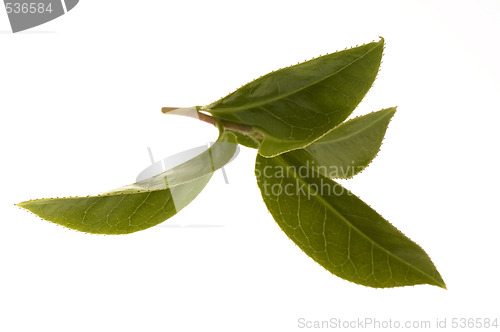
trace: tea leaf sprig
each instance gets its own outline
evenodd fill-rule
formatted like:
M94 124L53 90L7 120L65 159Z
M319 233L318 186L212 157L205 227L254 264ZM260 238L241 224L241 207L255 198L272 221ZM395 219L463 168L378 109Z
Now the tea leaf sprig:
M305 253L330 272L351 282L376 288L428 284L446 288L444 281L425 251L393 226L369 206L332 179L351 178L367 167L378 153L388 125L396 110L392 107L345 121L372 86L380 67L384 44L382 40L327 55L269 73L247 84L225 97L209 105L192 107L189 111L200 120L215 125L219 130L219 138L208 150L184 163L151 178L100 195L81 197L38 199L17 204L49 221L83 232L102 234L126 234L146 229L169 219L190 203L204 188L214 172L231 160L240 144L257 150L255 173L264 203L284 233ZM164 113L183 113L183 109L163 108Z

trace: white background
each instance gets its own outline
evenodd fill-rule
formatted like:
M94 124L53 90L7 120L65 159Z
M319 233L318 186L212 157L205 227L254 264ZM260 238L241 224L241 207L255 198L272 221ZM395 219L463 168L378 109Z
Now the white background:
M0 331L296 331L299 317L311 320L373 318L393 321L446 319L450 329L452 317L499 318L499 196L500 50L500 3L496 1L248 1L81 1L69 14L23 33L11 34L6 12L0 8L0 139L2 151L0 205ZM243 148L238 158L226 168L230 183L226 185L219 171L203 193L186 209L160 226L127 236L100 236L81 233L56 226L14 206L18 202L35 198L93 194L134 182L136 175L149 165L148 146L158 159L216 138L217 130L194 120L160 114L160 107L205 105L269 71L330 52L376 40L382 35L387 42L379 79L353 115L359 115L391 106L399 106L379 155L368 169L345 185L426 250L447 283L448 290L426 285L393 289L371 289L336 278L301 252L273 221L262 200L253 175L254 150Z

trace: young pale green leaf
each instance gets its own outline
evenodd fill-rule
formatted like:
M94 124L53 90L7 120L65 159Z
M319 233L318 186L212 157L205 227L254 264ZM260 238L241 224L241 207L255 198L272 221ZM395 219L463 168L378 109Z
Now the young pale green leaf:
M291 158L286 154L271 158L264 158L258 154L256 164L256 175L263 198L269 210L280 227L304 252L330 272L346 280L366 286L381 288L423 284L430 284L445 288L445 284L432 262L423 249L409 239L361 200L332 180L314 172L298 161Z
M378 153L388 125L396 110L395 108L389 108L383 110L349 120L337 126L318 140L303 149L299 149L286 153L295 160L299 160L304 164L315 169L315 171L326 177L333 178L351 178L368 166Z
M384 42L382 38L379 42L374 42L350 49L322 56L300 64L275 71L249 83L227 96L209 105L200 108L201 111L209 112L216 118L253 127L256 132L264 137L258 150L261 155L269 157L303 147L317 139L347 118L366 94L375 79L380 65Z
M41 199L23 202L18 205L36 214L42 218L72 229L90 233L105 234L124 234L143 230L156 225L173 216L192 201L203 189L210 179L214 171L230 161L237 149L236 138L232 133L221 131L219 138L208 150L186 162L154 177L98 196Z

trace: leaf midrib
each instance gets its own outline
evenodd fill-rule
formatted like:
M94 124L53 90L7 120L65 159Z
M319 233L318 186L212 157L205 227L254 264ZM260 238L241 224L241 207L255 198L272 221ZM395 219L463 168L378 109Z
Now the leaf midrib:
M419 268L412 265L408 262L404 260L400 257L394 254L384 247L369 237L357 227L356 227L335 208L326 200L321 196L315 195L311 195L317 198L325 205L335 214L337 215L350 227L371 243L375 245L383 251L400 261L405 265L412 269L417 271L426 276L432 280L438 285L442 285L442 283ZM298 179L301 183L306 184L307 191L311 194L308 184L302 177L298 176L296 170L292 167L292 171L296 179ZM277 156L276 159L280 162L282 166L290 166L281 156Z
M266 104L282 99L286 98L293 94L297 93L323 81L330 78L354 64L364 58L374 50L378 46L381 41L379 41L368 51L353 61L342 67L333 73L322 78L318 80L312 82L299 88L278 96L273 98L267 99L264 101L253 103L243 105L245 106L233 107L219 107L214 109L216 112L217 110L224 111L237 111L246 109L251 108L259 107ZM211 108L205 108L206 111L210 112ZM240 89L232 93L235 93L241 89ZM253 81L247 84L255 82Z

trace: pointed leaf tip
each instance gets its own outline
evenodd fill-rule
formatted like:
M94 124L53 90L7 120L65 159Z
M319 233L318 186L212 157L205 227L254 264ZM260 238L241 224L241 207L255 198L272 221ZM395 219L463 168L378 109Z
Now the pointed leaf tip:
M286 153L287 157L308 165L311 169L328 178L341 178L346 179L354 176L364 170L376 156L380 149L386 130L391 119L395 112L395 108L390 108L351 119L337 126L316 141L302 149L294 150Z
M288 153L272 158L257 157L255 170L259 187L266 205L281 229L310 257L332 273L342 278L355 283L376 288L397 287L421 284L428 284L446 288L444 281L429 257L422 248L412 241L388 222L370 207L339 184L314 172L306 172L307 166L299 161L288 158Z
M206 151L182 164L150 178L122 188L103 194L94 196L40 199L18 203L17 205L28 210L44 219L71 229L94 234L126 234L150 228L162 222L176 214L193 200L203 189L210 179L214 171L230 161L236 151L236 137L232 133L221 130L218 140Z

